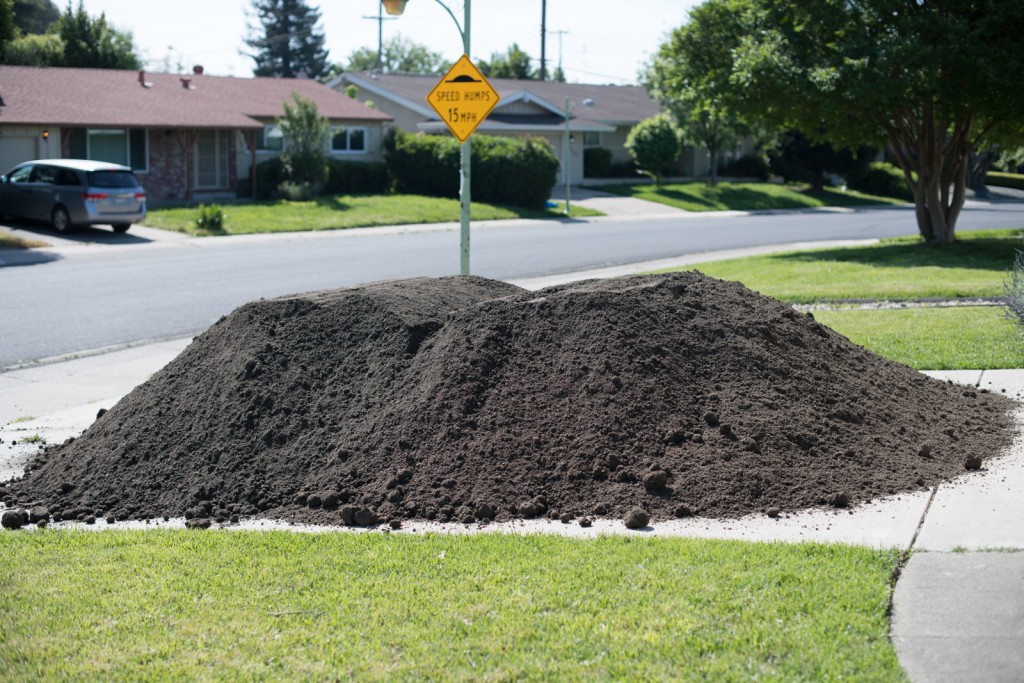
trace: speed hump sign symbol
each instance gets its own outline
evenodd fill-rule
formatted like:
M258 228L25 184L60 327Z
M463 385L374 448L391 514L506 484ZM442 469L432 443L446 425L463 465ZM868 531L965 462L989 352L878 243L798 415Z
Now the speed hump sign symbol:
M498 103L499 97L497 93L466 55L463 55L442 78L425 98L458 140L463 143Z

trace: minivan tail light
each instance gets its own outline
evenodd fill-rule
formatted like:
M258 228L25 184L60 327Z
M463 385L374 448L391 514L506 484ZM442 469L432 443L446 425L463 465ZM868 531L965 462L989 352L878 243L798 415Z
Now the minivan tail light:
M98 200L107 199L109 195L106 193L83 193L82 195L83 199L88 200Z
M142 200L146 199L146 194L144 193L135 193L134 198L138 200Z

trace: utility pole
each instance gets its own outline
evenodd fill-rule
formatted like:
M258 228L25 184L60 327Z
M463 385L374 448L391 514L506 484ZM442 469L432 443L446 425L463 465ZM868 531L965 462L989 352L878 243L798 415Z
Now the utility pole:
M540 68L540 81L547 81L546 56L546 8L547 0L542 0L541 34Z
M558 62L558 71L564 74L563 68L562 55L563 52L562 47L562 41L563 35L570 33L566 30L557 30L559 31L554 31L558 36L559 51Z
M375 16L363 16L363 19L374 20L378 22L378 49L375 70L380 72L382 69L382 31L383 21L388 20L394 20L398 17L387 17L383 16L382 10L380 5L378 5L378 14Z

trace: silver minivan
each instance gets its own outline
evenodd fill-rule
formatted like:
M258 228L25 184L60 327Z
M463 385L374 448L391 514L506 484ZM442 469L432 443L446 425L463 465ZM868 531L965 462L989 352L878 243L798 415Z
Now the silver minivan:
M79 225L109 224L115 232L122 233L128 230L132 224L144 220L146 213L146 194L129 167L100 161L68 159L47 159L21 163L0 178L0 214L48 222L59 232L67 232Z

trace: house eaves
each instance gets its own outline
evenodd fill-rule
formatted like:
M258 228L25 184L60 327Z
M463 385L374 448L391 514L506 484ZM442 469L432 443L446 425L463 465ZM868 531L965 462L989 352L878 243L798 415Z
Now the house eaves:
M401 96L381 86L373 75L360 76L344 73L327 82L327 86L333 88L342 83L352 84L373 95L387 100L427 118L438 118L437 114L425 101L417 102Z

